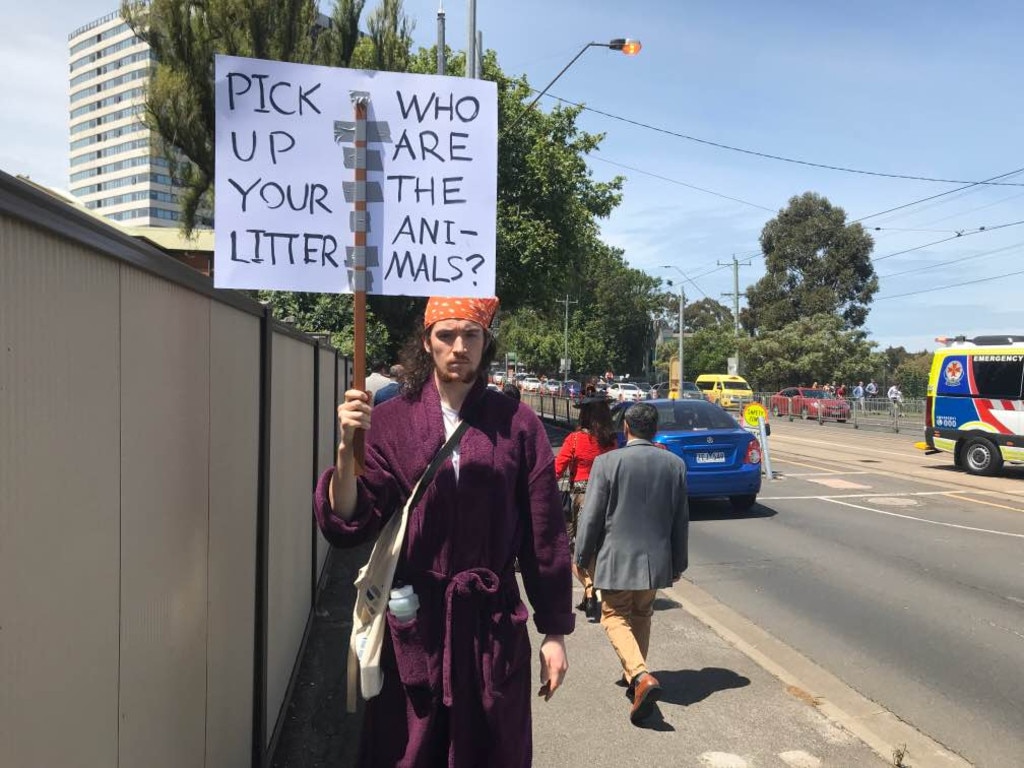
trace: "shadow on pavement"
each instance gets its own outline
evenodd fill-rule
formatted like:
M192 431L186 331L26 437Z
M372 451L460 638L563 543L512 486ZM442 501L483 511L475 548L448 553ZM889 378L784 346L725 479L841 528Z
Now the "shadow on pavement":
M681 604L671 599L663 597L657 597L653 604L653 610L658 611L677 609L682 607Z
M772 517L777 514L776 510L763 504L758 503L746 511L735 511L727 501L693 500L690 503L690 521L697 521L734 520Z
M697 703L720 691L750 686L750 679L731 670L722 668L705 668L700 670L656 671L654 674L662 688L660 702L687 706Z

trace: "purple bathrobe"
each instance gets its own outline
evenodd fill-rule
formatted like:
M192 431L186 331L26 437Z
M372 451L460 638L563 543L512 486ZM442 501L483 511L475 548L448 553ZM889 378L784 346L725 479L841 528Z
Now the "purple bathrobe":
M543 426L532 410L478 382L467 396L461 413L471 426L461 438L458 482L450 458L441 466L417 507L411 511L395 584L412 584L421 604L416 619L398 623L390 613L382 654L383 691L367 703L360 755L360 766L520 768L532 764L531 655L527 614L513 569L517 558L538 631L543 634L568 634L574 629L569 549L553 467L553 454ZM347 523L332 513L327 495L333 467L323 473L315 491L314 508L319 527L334 546L352 546L375 536L392 513L400 512L414 485L445 440L439 393L431 376L417 398L396 397L375 408L366 443L365 474L359 479L356 513Z

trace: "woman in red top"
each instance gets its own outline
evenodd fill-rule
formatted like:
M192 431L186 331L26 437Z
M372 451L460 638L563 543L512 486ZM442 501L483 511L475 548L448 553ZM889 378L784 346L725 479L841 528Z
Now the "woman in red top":
M574 546L577 524L584 503L587 484L594 458L616 447L608 401L604 396L587 396L578 403L580 410L577 429L565 439L555 460L555 475L560 478L567 470L573 499L571 517L567 523L571 551ZM576 607L585 613L592 623L600 619L600 607L595 595L592 575L589 570L578 568L573 560L572 572L584 587L584 600Z

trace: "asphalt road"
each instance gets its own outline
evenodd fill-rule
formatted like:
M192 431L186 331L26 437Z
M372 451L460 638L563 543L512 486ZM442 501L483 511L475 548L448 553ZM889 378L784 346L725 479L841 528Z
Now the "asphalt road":
M1002 478L974 478L952 469L950 455L925 456L912 447L918 435L896 435L785 420L774 423L770 446L777 479L765 483L758 506L740 520L725 505L705 504L692 510L689 580L840 678L844 682L977 766L997 768L1022 764L1024 753L1024 470L1011 470Z

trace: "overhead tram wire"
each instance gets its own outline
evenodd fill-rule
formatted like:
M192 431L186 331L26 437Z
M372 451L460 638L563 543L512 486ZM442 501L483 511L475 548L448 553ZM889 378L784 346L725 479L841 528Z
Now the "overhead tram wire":
M878 276L881 279L891 278L904 275L938 268L979 258L997 255L1009 251L1020 248L1024 246L1024 242L1017 243L996 249L948 260L934 264L918 267Z
M989 179L978 182L969 183L957 189L950 190L923 198L875 213L870 214L853 220L849 223L858 223L873 218L927 202L949 195L983 185L990 184L994 181L1024 172L1024 168L1020 168L1006 173L1000 174Z
M871 262L877 262L890 258L919 250L935 245L970 236L994 231L1024 224L1024 220L998 225L990 226L984 226L971 231L963 231L953 236L910 248L888 254L884 256L873 258Z
M591 155L589 159L596 160L671 183L731 201L736 202L768 212L774 213L778 210L767 207L738 198L730 196L700 187L668 177L604 158Z
M953 284L897 294L875 297L873 301L879 301L917 295L955 288L998 280L1013 276L1024 275L1024 270L973 280L967 281L961 281Z
M842 172L886 178L966 185L970 186L983 185L1024 187L1024 183L998 182L996 178L973 182L969 181L871 171L808 161L746 149L704 139L673 131L614 114L563 98L547 92L548 97L593 113L649 130L705 145L762 158L806 166Z

